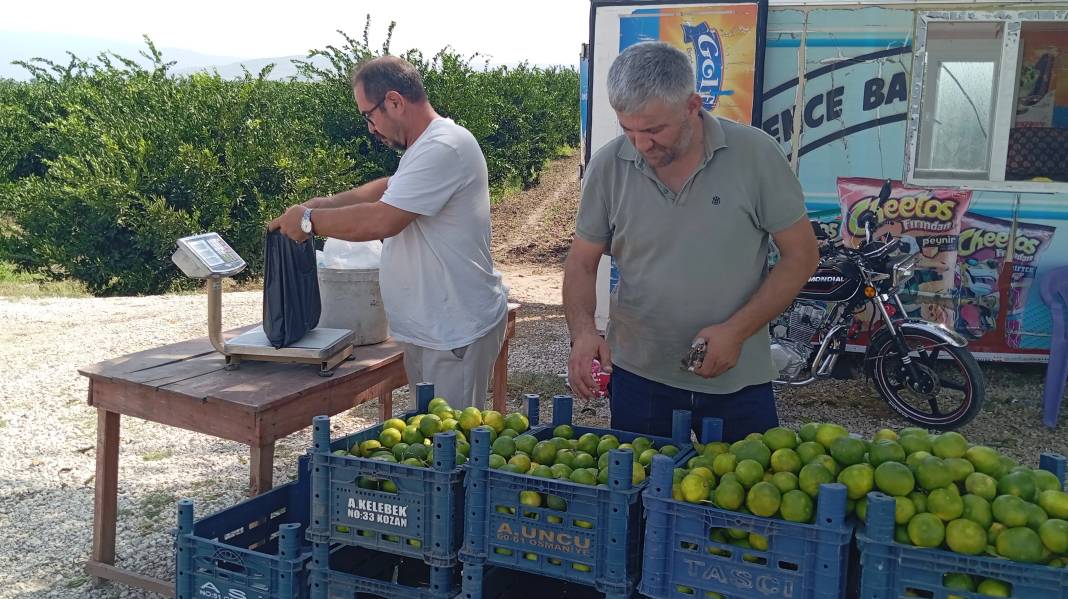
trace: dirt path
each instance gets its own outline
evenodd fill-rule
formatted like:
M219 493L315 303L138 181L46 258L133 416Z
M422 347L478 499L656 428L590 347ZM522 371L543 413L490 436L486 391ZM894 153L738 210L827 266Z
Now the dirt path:
M553 162L543 174L540 183L535 187L504 199L492 208L493 235L491 248L496 262L503 264L561 265L571 242L580 192L577 174L578 170L578 160L577 155Z

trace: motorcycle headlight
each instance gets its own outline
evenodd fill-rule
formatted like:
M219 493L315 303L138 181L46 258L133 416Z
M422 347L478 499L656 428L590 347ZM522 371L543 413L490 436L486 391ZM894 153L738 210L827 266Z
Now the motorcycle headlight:
M901 258L892 266L892 282L895 287L899 286L912 277L917 263L920 256L919 254L913 254Z

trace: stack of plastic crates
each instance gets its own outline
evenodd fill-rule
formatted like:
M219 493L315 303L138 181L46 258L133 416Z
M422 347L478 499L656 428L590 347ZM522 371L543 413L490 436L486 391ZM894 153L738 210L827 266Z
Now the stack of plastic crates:
M894 498L880 493L870 493L866 527L856 533L861 559L861 599L883 599L913 597L932 599L946 599L952 597L964 599L980 599L988 595L945 587L948 574L964 574L980 580L991 579L1004 583L1010 589L1007 596L1017 599L1068 599L1068 568L1055 568L1039 564L1020 563L997 557L964 555L944 550L917 547L896 542L894 538L896 504ZM1040 467L1057 475L1063 487L1065 478L1066 458L1057 454L1045 453L1040 456Z
M400 599L451 599L459 592L460 572L457 555L462 541L464 507L463 468L456 463L457 433L449 431L436 434L433 439L433 464L426 468L347 455L344 451L363 441L379 438L383 424L331 441L329 417L321 416L314 418L311 462L312 512L307 538L312 544L311 599L343 597L350 599L357 593ZM434 393L434 385L425 383L416 386L417 410L405 417L426 412ZM390 481L396 492L387 491L384 484L366 488L359 483L366 481Z
M709 502L689 503L672 498L673 461L658 456L653 461L651 483L644 492L646 515L644 550L644 569L639 590L642 595L655 599L680 598L747 599L753 597L786 597L798 599L840 599L846 596L849 558L854 526L846 518L847 491L843 484L822 484L818 494L814 523L797 523L718 508ZM761 536L767 543L766 549L745 548L723 541L726 533ZM716 418L703 421L702 441L719 441L723 423Z
M595 486L492 469L489 465L490 437L487 431L475 431L472 437L471 459L468 463L467 497L464 546L459 557L463 563L463 599L495 596L490 580L507 580L501 569L539 575L531 585L548 584L550 579L585 585L610 598L631 598L640 575L642 519L641 490L646 483L632 485L634 456L629 449L610 451L607 484ZM679 449L674 460L681 462L692 455L689 411L675 411L672 438L648 437L656 447L671 444ZM572 423L572 399L568 396L554 396L552 427L537 428L531 433L541 441L553 437L553 427ZM640 435L623 431L573 426L574 435L611 433L626 444ZM520 494L534 492L555 502L533 507L521 501ZM537 413L537 396L528 396L528 412Z
M192 500L181 500L178 504L178 528L176 540L176 598L181 599L207 597L253 599L306 599L309 595L307 566L311 558L311 546L304 541L304 533L309 521L310 477L308 459L301 458L298 465L298 479L195 522Z

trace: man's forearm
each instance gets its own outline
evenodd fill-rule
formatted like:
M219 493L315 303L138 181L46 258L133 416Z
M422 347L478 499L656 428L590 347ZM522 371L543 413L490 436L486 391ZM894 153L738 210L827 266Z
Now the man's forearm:
M815 267L809 258L802 255L796 256L784 256L771 271L751 299L723 324L737 331L742 339L748 339L784 311L794 300L800 290L814 271Z
M566 319L570 334L572 339L584 334L597 333L594 315L596 306L596 271L591 271L583 266L574 264L565 264L565 272L562 293Z
M318 198L314 201L304 204L312 208L320 209L341 208L361 204L375 202L381 199L387 187L389 178L383 177L358 186L359 187L335 194L327 198Z
M374 204L362 203L339 208L317 208L313 210L312 217L313 230L315 235L354 242L362 242L383 239L394 234L384 230L381 222L374 210Z

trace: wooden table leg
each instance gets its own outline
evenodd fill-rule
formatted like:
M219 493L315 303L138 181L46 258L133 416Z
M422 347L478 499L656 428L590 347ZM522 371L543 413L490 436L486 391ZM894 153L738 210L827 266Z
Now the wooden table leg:
M273 474L274 442L258 447L250 447L250 496L256 496L272 488L273 484Z
M493 410L502 413L506 413L508 362L509 344L510 338L506 335L499 354L493 367L492 382L492 404Z
M91 561L106 564L114 564L115 556L117 509L117 487L120 423L120 414L98 408L93 537L91 553Z
M388 419L392 418L393 414L392 393L394 388L387 382L382 382L380 386L378 397L379 405L380 422L384 422Z

